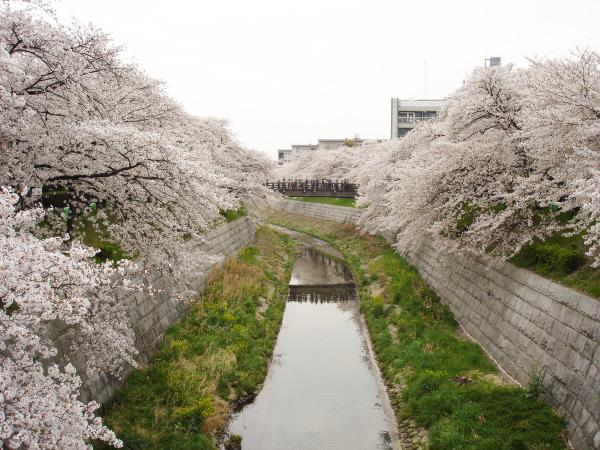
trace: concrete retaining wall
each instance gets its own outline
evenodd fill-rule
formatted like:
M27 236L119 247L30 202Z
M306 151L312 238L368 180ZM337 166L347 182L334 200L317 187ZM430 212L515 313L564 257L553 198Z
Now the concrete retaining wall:
M174 299L169 290L169 286L162 285L161 277L157 275L152 283L155 288L160 288L162 292L151 296L140 292L123 295L120 300L125 303L128 309L128 313L136 336L136 347L140 353L140 357L143 362L148 361L155 351L166 329L182 317L187 308L187 302ZM246 218L242 218L229 223L224 224L210 231L205 237L206 241L199 248L213 255L229 255L241 248L248 245L253 239L255 234L255 226ZM85 402L93 399L102 404L111 398L120 381L112 377L103 374L93 379L86 378L84 373L80 370L83 382L81 399ZM69 336L65 334L60 334L53 338L59 351L59 358L69 349ZM195 293L204 287L211 264L207 264L202 273L190 288ZM75 355L74 362L77 367L85 360L85 355Z
M304 215L311 217L329 220L344 223L354 223L361 214L361 210L356 208L322 204L291 200L284 200L279 204L279 208L290 213Z
M482 258L475 259L447 253L432 240L422 241L418 249L407 258L415 266L430 285L450 307L456 318L470 335L476 339L497 361L503 368L521 384L526 385L537 375L541 376L542 390L547 401L567 417L571 439L576 449L600 449L600 301L583 295L530 272L506 263L500 263Z
M454 313L455 317L470 335L476 339L503 368L521 384L526 385L538 374L541 378L542 390L547 401L567 417L571 440L576 449L585 450L600 449L600 301L589 297L508 263L500 263L484 258L477 259L449 253L429 238L423 241L415 252L406 256ZM354 221L361 210L330 206L286 201L281 207L286 211L312 217L344 222Z

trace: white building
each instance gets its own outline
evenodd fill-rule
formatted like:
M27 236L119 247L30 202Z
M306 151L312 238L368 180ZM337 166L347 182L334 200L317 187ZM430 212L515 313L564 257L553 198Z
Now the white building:
M278 149L278 165L286 164L292 162L296 158L300 156L300 154L306 151L316 150L318 146L317 145L313 145L307 144L309 145L292 145L292 149Z
M420 122L430 120L435 117L447 101L442 99L428 100L402 100L398 98L391 98L391 139L404 136Z
M278 165L286 164L291 162L304 153L308 151L321 150L333 150L343 145L352 146L362 146L363 140L357 137L351 139L319 139L316 145L311 144L293 145L292 144L291 149L282 149L278 150Z

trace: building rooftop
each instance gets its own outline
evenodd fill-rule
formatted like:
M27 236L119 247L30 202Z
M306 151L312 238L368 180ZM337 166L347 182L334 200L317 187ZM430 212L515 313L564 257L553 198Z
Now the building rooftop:
M319 139L318 142L340 142L342 143L348 141L353 141L362 142L363 140L364 139L353 137L355 138L351 138L333 139Z
M441 107L445 105L447 101L446 99L398 99L398 107L426 107L430 106L437 107Z

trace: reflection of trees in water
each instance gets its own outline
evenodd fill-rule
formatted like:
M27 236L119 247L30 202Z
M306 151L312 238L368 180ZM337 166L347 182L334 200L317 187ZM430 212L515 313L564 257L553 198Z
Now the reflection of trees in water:
M288 301L299 302L324 303L325 302L343 302L355 300L357 299L355 285L347 284L349 285L335 286L290 286L288 297Z
M306 249L306 253L313 261L317 262L322 266L333 269L333 273L343 278L348 281L352 281L352 274L348 266L342 261L335 258L331 255L329 255L312 247Z
M338 259L333 256L311 247L303 249L302 255L298 258L294 267L296 278L303 280L309 283L312 281L324 284L337 284L341 282L352 282L352 274L350 270L342 260Z

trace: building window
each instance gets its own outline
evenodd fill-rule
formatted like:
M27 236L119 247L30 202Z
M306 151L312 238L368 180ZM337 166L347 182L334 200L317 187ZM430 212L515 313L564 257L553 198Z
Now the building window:
M401 123L414 123L415 121L415 113L413 112L399 112L398 116L400 124Z

